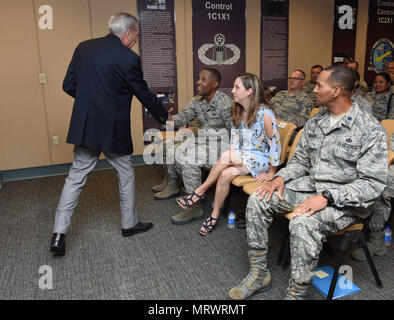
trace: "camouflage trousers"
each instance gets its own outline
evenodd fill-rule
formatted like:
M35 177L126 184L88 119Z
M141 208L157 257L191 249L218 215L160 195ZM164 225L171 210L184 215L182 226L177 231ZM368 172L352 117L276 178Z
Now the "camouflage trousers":
M297 284L308 284L312 282L322 248L328 234L334 233L354 222L356 219L349 210L332 207L328 207L320 211L309 217L305 214L292 219L289 223L291 264L291 277ZM269 202L260 199L260 197L254 193L249 198L246 211L247 233L247 241L251 250L268 250L268 229L272 222L275 215L292 212L295 206L312 196L316 195L316 193L308 192L298 192L285 188L283 194L282 202L275 191Z
M202 168L211 169L218 160L221 154L228 149L228 144L223 143L223 144L212 145L193 143L184 142L176 146L175 153L173 156L173 164L166 164L169 178L175 179L181 177L187 193L190 193L202 184Z
M391 210L391 203L390 199L394 196L394 165L390 165L388 172L388 179L386 188L382 194L378 199L375 204L375 208L369 224L369 229L372 231L382 231L386 223L390 216Z

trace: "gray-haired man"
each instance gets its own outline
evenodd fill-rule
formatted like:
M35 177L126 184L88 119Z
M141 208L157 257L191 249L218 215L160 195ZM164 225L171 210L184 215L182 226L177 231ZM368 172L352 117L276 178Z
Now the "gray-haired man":
M149 91L147 84L144 80L139 55L130 50L136 42L139 33L138 20L133 16L127 13L116 13L109 20L110 33L104 37L81 42L76 48L66 74L63 84L63 90L75 99L70 125L67 142L75 145L74 152L74 159L57 207L52 240L50 250L56 254L65 255L65 238L80 194L89 174L94 168L102 152L118 173L122 231L122 236L129 236L146 231L154 226L150 223L143 223L139 222L136 209L135 194L134 172L131 156L133 149L130 126L130 111L133 94L149 110L158 122L163 123L167 120L169 114L153 93Z

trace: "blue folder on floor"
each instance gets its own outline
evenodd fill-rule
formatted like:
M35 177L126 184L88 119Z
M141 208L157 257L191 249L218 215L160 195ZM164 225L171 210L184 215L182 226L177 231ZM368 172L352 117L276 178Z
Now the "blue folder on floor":
M334 268L330 266L324 266L316 269L314 278L312 283L315 288L319 291L325 296L327 297L334 272ZM361 289L343 275L339 273L333 296L333 299L337 299L347 295L353 294L361 291Z

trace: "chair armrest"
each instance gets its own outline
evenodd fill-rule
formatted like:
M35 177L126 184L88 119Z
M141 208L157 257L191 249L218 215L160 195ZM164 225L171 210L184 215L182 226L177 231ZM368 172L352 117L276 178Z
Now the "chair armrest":
M388 150L388 165L389 167L392 163L393 165L394 159L394 152L390 150Z

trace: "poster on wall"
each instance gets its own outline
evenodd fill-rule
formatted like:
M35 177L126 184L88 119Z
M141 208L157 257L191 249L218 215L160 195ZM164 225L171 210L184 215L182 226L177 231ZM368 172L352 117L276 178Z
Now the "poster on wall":
M245 11L245 0L212 0L208 1L200 0L193 0L192 5L193 47L193 70L194 82L198 79L199 71L204 68L210 67L218 70L222 76L221 90L231 95L231 92L236 76L244 72L246 68L245 59L245 34L246 30ZM194 88L194 94L196 94L196 88Z
M333 40L332 63L340 63L349 62L350 60L354 60L357 28L357 22L358 0L335 0L334 13L334 25Z
M164 107L168 110L174 108L173 114L177 113L177 103L178 99L177 88L176 40L175 35L174 0L137 0L140 29L139 40L139 46L142 69L144 74L144 78L147 82L150 90L163 102ZM143 122L144 132L148 129L161 127L143 105Z
M368 85L372 87L374 77L377 73L385 70L387 63L393 61L394 39L394 1L369 0L369 18L367 34L367 39L364 74L364 78Z
M278 91L287 89L288 67L288 33L289 25L288 21L289 13L289 0L261 0L261 71L260 71L263 84L267 88L272 87L272 90Z

